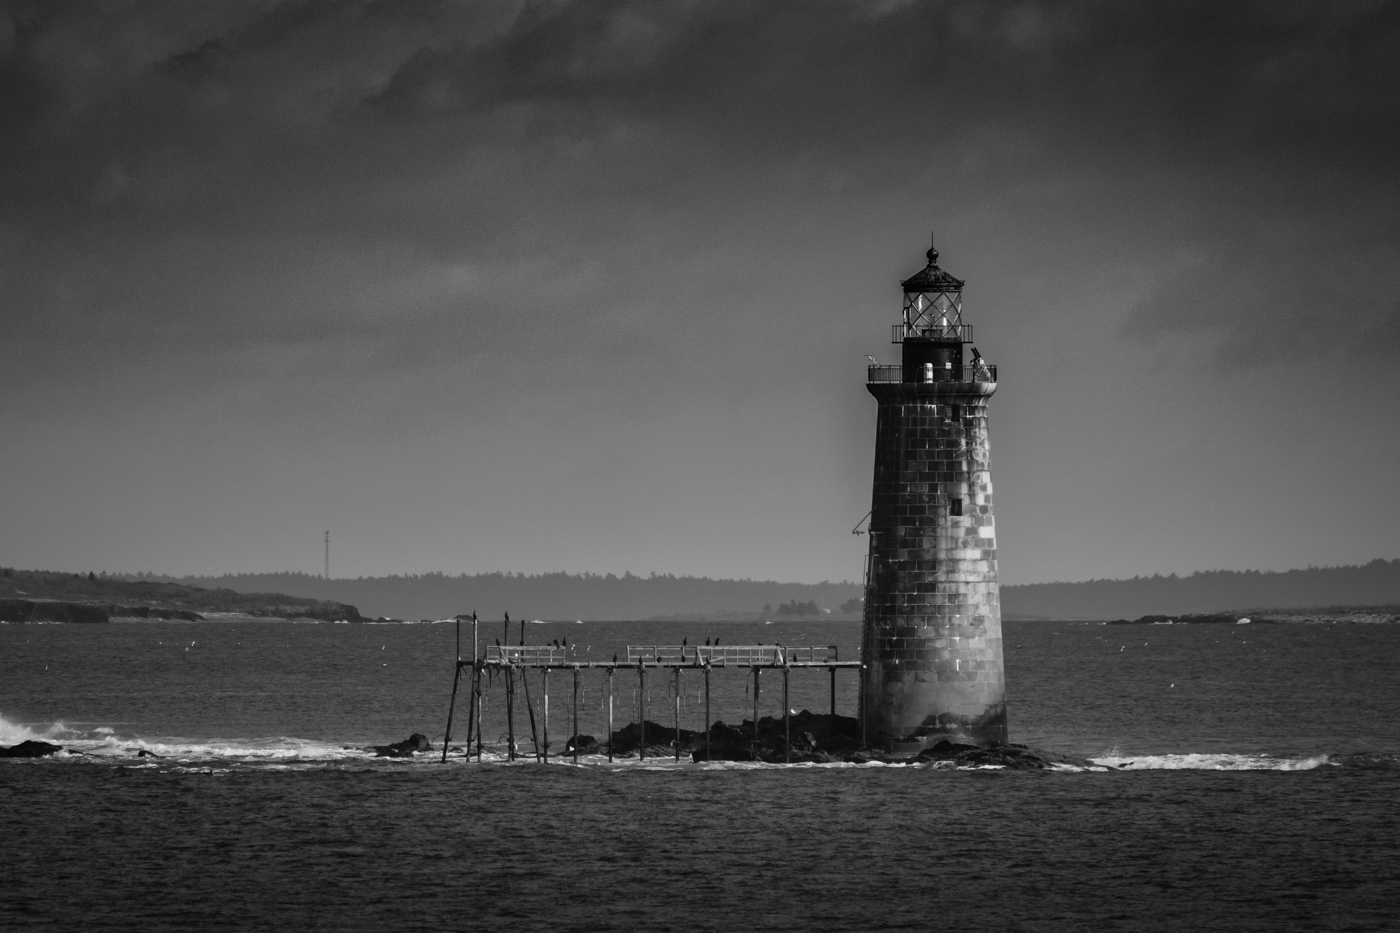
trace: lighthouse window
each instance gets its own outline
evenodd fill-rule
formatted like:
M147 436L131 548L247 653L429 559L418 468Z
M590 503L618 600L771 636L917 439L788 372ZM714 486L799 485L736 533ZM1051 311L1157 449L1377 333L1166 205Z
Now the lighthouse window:
M963 513L963 499L960 497L950 497L949 502L949 514L953 516L961 516Z
M948 408L949 416L950 420L960 420L961 416L962 406L958 405L949 405Z

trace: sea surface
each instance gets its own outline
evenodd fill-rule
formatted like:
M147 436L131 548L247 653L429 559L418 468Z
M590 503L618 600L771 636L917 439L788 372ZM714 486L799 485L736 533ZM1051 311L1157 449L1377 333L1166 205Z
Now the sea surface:
M1400 626L1344 624L1118 626L1069 622L1004 623L1011 739L1091 761L1090 767L1041 772L878 765L765 765L563 758L574 683L566 671L550 675L550 764L536 762L522 697L515 724L523 758L506 762L503 687L491 685L485 704L486 760L385 759L363 749L421 732L442 746L459 634L454 624L360 625L244 621L126 622L109 625L0 625L0 745L43 738L69 750L51 760L0 760L0 930L1119 930L1400 930ZM841 659L857 658L858 623L617 623L530 623L530 643L568 642L580 659L607 660L630 644L836 644ZM636 720L643 703L651 720L670 725L677 706L672 677L619 672L612 688L617 725ZM753 714L752 678L738 671L713 674L712 718L739 723ZM580 678L580 731L606 735L607 680L597 672ZM825 713L831 702L826 672L793 672L788 705ZM681 681L681 726L704 728L699 676ZM781 675L761 679L760 715L782 714ZM837 711L854 714L856 672L839 673ZM480 625L480 644L521 637L498 622ZM452 727L457 744L466 738L465 686ZM528 686L542 727L544 682L536 674ZM471 626L461 629L462 655L471 655Z

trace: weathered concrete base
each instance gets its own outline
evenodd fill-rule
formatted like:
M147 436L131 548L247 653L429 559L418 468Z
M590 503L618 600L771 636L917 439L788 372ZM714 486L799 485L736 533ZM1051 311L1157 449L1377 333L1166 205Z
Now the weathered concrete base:
M897 755L917 755L938 745L951 743L963 746L989 747L1006 745L1008 741L1007 717L1005 704L998 702L971 716L947 712L928 717L920 727L909 734L900 736L876 735L871 743Z

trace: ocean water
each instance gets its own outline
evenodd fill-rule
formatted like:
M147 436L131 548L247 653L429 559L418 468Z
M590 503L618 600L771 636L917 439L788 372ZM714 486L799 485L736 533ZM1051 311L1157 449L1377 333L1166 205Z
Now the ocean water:
M573 679L563 671L550 676L551 764L504 762L503 692L495 683L485 703L486 762L381 759L362 749L424 732L438 745L446 725L457 630L450 624L354 625L233 621L200 623L136 622L106 626L0 625L0 745L37 737L74 752L38 761L0 760L0 929L9 930L912 930L977 928L1019 930L1400 930L1400 625L1114 626L1068 622L1004 624L1012 740L1088 759L1093 767L1049 772L954 771L904 766L704 764L560 757L569 729ZM606 660L627 646L720 638L724 644L836 644L842 658L856 658L856 623L771 624L550 623L527 626L530 643L567 639L582 659ZM616 724L633 721L644 703L650 719L669 725L677 705L672 677L652 672L643 693L633 672L614 679ZM733 671L712 676L712 717L735 723L752 715L751 677ZM578 707L581 732L606 734L606 679L584 674ZM825 712L831 702L826 672L792 673L789 706ZM700 679L692 674L680 683L681 726L702 729ZM782 713L781 676L763 675L759 714ZM857 675L837 676L837 711L852 714ZM517 709L516 735L530 752L528 719ZM537 674L529 685L539 720L544 684ZM483 643L503 637L501 624L481 624ZM465 738L463 695L453 733Z

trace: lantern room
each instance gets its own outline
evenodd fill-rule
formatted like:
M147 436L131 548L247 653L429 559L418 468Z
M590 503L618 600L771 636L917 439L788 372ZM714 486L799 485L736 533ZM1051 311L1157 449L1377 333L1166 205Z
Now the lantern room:
M963 381L963 344L972 341L972 327L961 322L963 282L937 266L939 252L931 247L927 252L927 266L901 283L904 294L902 322L894 326L892 343L903 344L902 382Z

